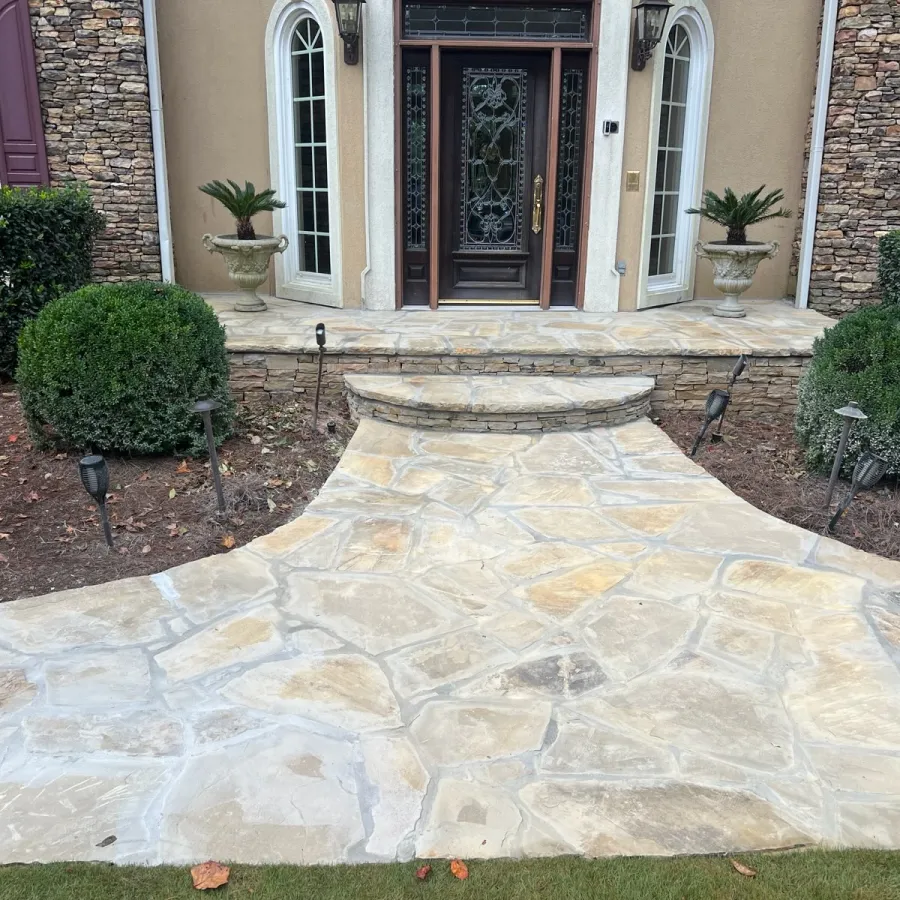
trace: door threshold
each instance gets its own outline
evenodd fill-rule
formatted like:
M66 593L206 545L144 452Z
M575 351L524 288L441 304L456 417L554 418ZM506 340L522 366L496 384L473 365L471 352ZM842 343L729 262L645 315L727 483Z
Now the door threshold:
M495 299L465 299L451 298L449 299L441 299L437 302L439 307L452 306L464 306L469 307L478 306L487 308L500 306L508 308L513 307L531 308L540 307L540 299L513 300Z

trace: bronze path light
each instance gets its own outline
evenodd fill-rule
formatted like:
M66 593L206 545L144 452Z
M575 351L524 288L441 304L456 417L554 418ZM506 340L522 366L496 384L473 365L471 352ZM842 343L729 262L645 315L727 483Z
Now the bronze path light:
M867 420L867 415L863 413L856 402L850 401L847 406L835 410L835 413L843 418L843 428L833 467L825 500L825 508L829 510L845 455L851 429L854 422Z
M730 401L730 394L726 391L717 389L709 393L705 406L705 421L693 444L690 453L691 458L695 457L700 445L710 426L714 421L724 416Z
M359 60L359 49L361 33L361 7L364 0L334 0L339 34L344 44L344 62L348 65L356 65Z
M655 48L660 42L663 35L668 14L672 6L670 0L643 0L634 8L635 16L631 68L636 71L643 71L652 55Z
M217 500L217 506L220 514L225 514L225 502L212 423L212 412L219 408L220 404L212 399L197 401L191 410L202 417L206 434L210 464L213 476Z
M888 463L885 459L867 450L860 456L854 469L850 491L828 524L828 531L833 532L839 520L846 511L859 491L871 489L877 485L887 472Z
M729 376L727 384L727 390L730 399L730 392L739 377L745 370L749 363L748 359L745 354L741 354ZM711 439L714 444L723 441L722 431L725 415L724 411L719 419L716 429Z
M315 328L315 332L316 342L318 346L318 370L314 408L313 429L315 431L317 424L323 368L323 363L326 340L326 331L324 323L318 323Z
M102 455L91 455L81 459L79 466L80 478L85 489L97 504L106 542L109 547L113 548L113 539L106 506L106 496L109 485L109 473L107 463Z

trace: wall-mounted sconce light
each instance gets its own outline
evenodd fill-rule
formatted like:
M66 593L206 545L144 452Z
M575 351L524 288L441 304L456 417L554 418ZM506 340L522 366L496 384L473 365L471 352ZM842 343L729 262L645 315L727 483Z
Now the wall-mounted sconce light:
M670 0L643 0L634 8L635 17L631 69L637 71L643 71L655 48L660 42L664 33L665 25L669 11L672 7Z
M350 65L356 65L359 60L359 48L361 33L361 6L366 0L334 0L339 34L344 43L344 63Z

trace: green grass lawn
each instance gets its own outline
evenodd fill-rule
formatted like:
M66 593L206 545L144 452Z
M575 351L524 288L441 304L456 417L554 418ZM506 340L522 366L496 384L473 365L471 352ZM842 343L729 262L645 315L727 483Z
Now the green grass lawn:
M809 852L740 856L742 862L758 870L758 876L750 880L733 871L727 859L713 858L584 860L573 858L523 861L470 862L470 878L463 882L452 877L445 861L434 862L432 875L423 883L415 879L416 864L346 867L234 866L228 887L201 894L193 889L188 868L121 868L108 865L62 864L43 866L10 866L0 868L0 900L197 900L201 897L252 900L403 900L410 898L477 898L481 900L556 900L799 900L900 900L900 853L867 851Z

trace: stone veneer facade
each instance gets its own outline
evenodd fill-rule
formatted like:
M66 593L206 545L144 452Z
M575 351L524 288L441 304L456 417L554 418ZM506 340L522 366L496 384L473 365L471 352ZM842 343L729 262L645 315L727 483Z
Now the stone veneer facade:
M344 392L344 374L505 374L589 376L642 375L656 378L656 387L650 397L652 412L702 409L710 389L723 388L735 362L734 357L660 356L635 355L611 357L535 356L413 356L336 353L326 355L323 370L323 394L335 397ZM231 352L230 383L236 401L250 403L298 394L314 393L318 363L315 354ZM753 356L748 370L735 385L729 415L746 419L765 419L779 413L791 413L796 409L799 380L809 362L808 356Z
M90 188L96 208L106 216L107 228L95 245L95 278L102 281L149 279L161 280L161 268L148 83L142 11L139 0L29 0L50 177L54 187L74 180Z
M809 306L828 315L842 315L860 306L880 301L877 273L879 237L900 226L900 38L900 1L880 0L873 2L841 0L824 149L823 170L809 302Z

